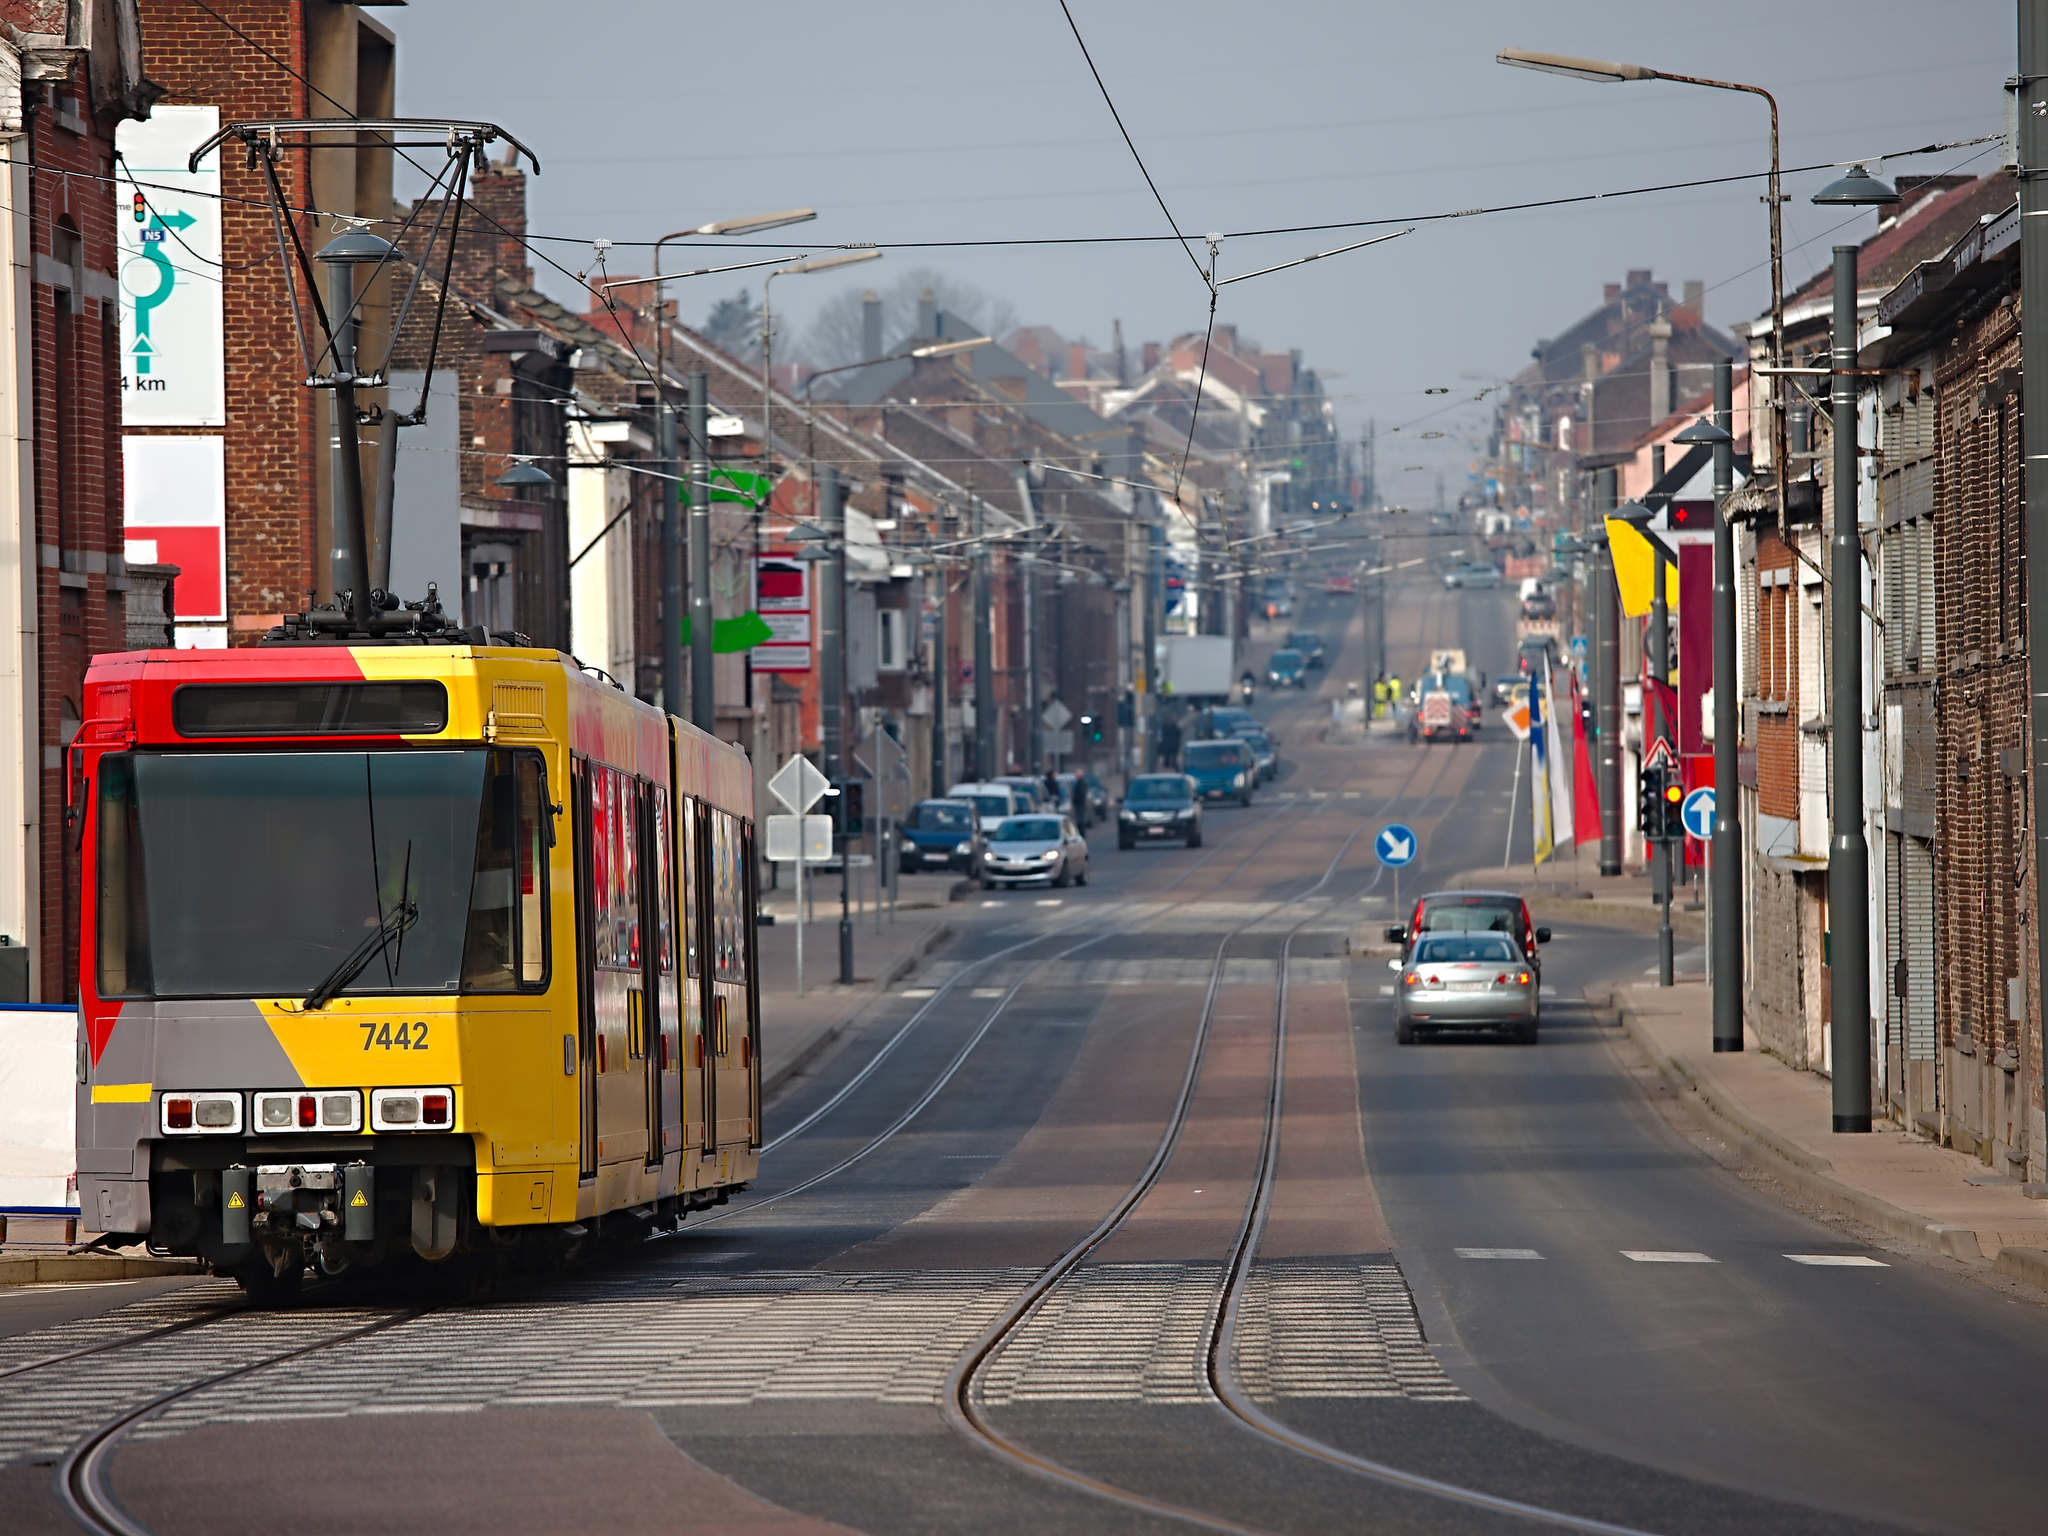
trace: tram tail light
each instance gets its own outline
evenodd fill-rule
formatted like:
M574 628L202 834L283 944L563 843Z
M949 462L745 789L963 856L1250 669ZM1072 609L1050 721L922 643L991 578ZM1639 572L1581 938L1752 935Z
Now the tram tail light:
M298 1096L296 1108L297 1125L303 1129L311 1129L317 1125L317 1101L313 1095L306 1094Z
M164 1123L166 1128L172 1130L191 1130L193 1123L193 1106L190 1098L167 1098L164 1102Z
M412 1131L426 1129L446 1129L452 1125L453 1093L449 1087L376 1089L371 1092L371 1126L375 1131Z
M426 1093L421 1100L421 1123L425 1125L448 1125L450 1116L450 1096L445 1093Z
M160 1127L165 1134L193 1135L210 1133L233 1134L241 1131L243 1124L243 1102L239 1092L170 1091L161 1098Z

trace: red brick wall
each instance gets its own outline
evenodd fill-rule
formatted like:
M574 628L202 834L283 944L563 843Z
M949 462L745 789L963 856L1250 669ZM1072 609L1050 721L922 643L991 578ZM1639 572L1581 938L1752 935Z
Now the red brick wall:
M1757 697L1763 706L1756 720L1755 741L1759 811L1763 814L1792 820L1798 816L1798 723L1800 712L1797 604L1799 587L1793 552L1772 530L1758 532L1756 570L1760 576L1768 573L1785 582L1781 573L1790 573L1790 584L1758 584L1751 610L1756 616Z
M226 346L226 562L231 637L254 640L285 611L303 607L319 581L316 529L316 453L324 451L325 400L305 387L261 171L248 169L242 154L222 152L224 295ZM308 87L186 0L140 0L149 76L166 89L166 103L218 105L223 121L311 116ZM302 0L208 0L213 8L264 49L302 73L308 69ZM278 167L279 179L295 206L307 202L305 153L288 152ZM319 237L308 218L300 221L300 237L312 244Z
M123 537L114 199L110 187L115 109L97 116L84 98L83 66L61 90L65 109L30 83L31 239L35 255L27 341L34 353L35 546L23 556L35 562L43 770L40 781L41 991L47 1000L76 996L79 863L65 831L62 751L81 719L84 674L92 654L124 648ZM49 263L61 258L71 270L61 278ZM69 236L77 234L75 264Z

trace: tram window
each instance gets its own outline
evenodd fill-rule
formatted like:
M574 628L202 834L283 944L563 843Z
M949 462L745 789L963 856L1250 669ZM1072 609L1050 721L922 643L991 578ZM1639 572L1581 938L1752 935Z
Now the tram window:
M686 797L682 801L683 818L680 844L683 900L683 927L686 974L693 979L700 974L698 919L700 900L698 877L699 856L696 832L700 811L696 800Z
M675 970L674 949L674 872L672 858L673 834L669 793L658 785L653 792L653 810L655 825L655 848L658 909L658 965L662 973L671 973Z
M714 915L716 939L717 980L742 983L747 979L746 950L744 927L745 897L742 833L737 819L725 812L713 812L714 848Z
M124 754L105 756L100 763L95 917L98 927L97 989L102 997L148 994L152 989L149 959L148 926L132 758Z
M633 970L639 967L640 935L637 782L617 770L593 763L589 768L591 819L593 942L593 963L601 968Z
M491 753L482 798L463 963L463 986L465 991L503 991L544 986L547 974L546 921L546 835L542 764L536 753Z

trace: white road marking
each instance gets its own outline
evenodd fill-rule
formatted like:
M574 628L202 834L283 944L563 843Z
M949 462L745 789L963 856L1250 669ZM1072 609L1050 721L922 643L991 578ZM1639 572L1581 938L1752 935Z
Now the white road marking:
M1056 907L1062 904L1062 898L1040 898L1035 901L1035 905L1042 907Z
M1397 990L1395 986L1388 984L1379 986L1379 995L1384 996L1391 996L1395 995Z
M1006 989L997 987L983 987L972 989L970 995L975 998L985 999L998 998L1005 996Z
M56 1290L70 1291L130 1285L137 1283L131 1279L116 1279L114 1280L34 1282L0 1289L0 1300L26 1293Z
M1342 791L1342 797L1348 799L1357 799L1362 797L1363 791L1353 789Z
M1452 1251L1460 1258L1471 1260L1541 1260L1544 1256L1537 1250L1524 1248L1458 1247Z
M980 904L982 907L987 908L997 907L1001 904L998 900L990 898L984 898Z
M1861 1254L1810 1254L1788 1253L1782 1256L1798 1264L1817 1267L1890 1267L1888 1263Z
M1665 1251L1621 1250L1623 1256L1637 1263L1713 1264L1719 1262L1704 1253L1692 1251Z
M929 987L913 987L901 989L898 995L907 998L928 998L935 994L936 989Z

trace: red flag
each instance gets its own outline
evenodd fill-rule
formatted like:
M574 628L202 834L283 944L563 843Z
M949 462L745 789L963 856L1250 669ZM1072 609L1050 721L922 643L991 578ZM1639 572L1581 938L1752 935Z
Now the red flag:
M1646 698L1654 702L1661 728L1660 734L1677 750L1683 738L1678 712L1679 704L1679 692L1669 685L1646 676L1642 679Z
M1576 842L1599 841L1601 834L1601 818L1597 787L1585 729L1581 694L1576 671L1571 671L1571 721L1573 748L1574 826Z

